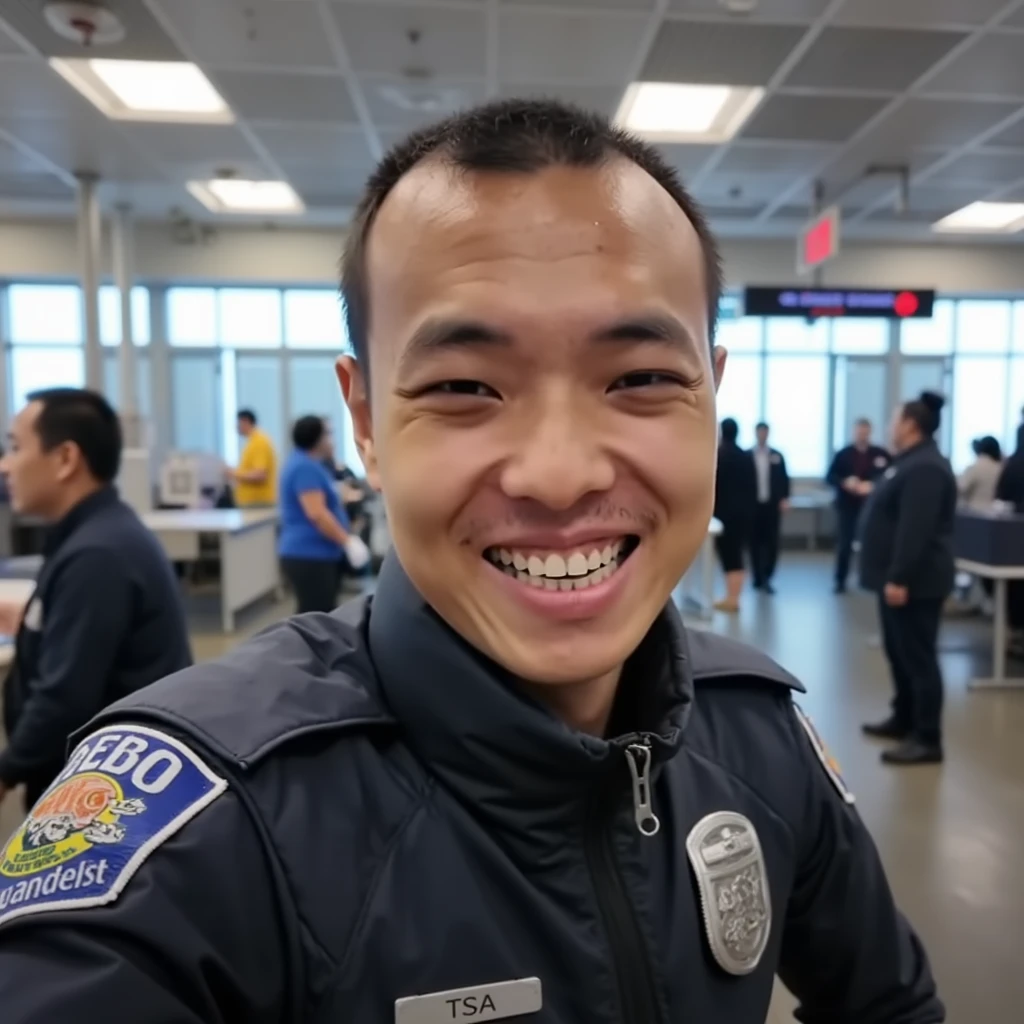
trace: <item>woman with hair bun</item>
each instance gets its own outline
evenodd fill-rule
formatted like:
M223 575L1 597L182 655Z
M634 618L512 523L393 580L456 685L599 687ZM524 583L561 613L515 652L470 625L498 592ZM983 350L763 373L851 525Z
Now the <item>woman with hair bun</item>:
M896 409L891 426L894 463L877 483L863 514L860 566L861 585L878 594L883 645L893 678L895 694L889 719L862 727L868 736L899 741L897 746L882 753L882 761L893 765L935 763L942 761L941 717L943 698L943 683L937 655L937 641L942 608L953 587L955 574L952 540L958 484L948 461L939 451L934 438L940 424L944 397L927 391Z

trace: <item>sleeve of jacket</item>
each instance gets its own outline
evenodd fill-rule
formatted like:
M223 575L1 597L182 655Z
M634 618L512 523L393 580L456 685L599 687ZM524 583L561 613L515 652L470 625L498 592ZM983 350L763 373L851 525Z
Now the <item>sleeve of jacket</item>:
M940 466L921 466L913 471L912 478L905 481L901 493L891 561L887 576L887 582L902 586L906 585L913 572L918 565L934 535L943 507L943 492L946 486L946 477Z
M782 487L781 500L788 500L791 495L791 481L785 458L780 452L779 456L780 462L780 475Z
M118 1020L138 1024L276 1024L283 1019L285 954L272 881L253 824L230 789L149 856L115 901L105 906L66 912L45 910L0 925L0 1004L4 1021Z
M840 489L844 478L844 473L843 468L845 461L846 449L840 449L834 456L825 478L827 484L838 490Z
M807 778L804 813L799 837L798 868L784 926L779 976L801 1004L795 1016L805 1024L940 1024L946 1017L920 940L896 906L874 843L856 811L842 799L813 752L811 744L791 711L799 766Z
M106 686L113 663L131 623L133 608L130 582L107 551L90 548L70 559L52 582L48 606L44 610L40 660L36 677L29 680L30 696L0 760L0 778L9 785L17 784L44 767L63 762L68 735L93 717L107 702Z

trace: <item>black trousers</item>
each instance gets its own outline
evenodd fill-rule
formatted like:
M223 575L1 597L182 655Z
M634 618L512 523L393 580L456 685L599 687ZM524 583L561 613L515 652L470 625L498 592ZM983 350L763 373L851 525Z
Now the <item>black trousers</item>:
M282 569L296 596L298 613L318 611L325 612L332 611L336 606L341 577L342 561L290 558L281 558Z
M854 505L848 505L844 503L836 506L837 526L835 576L836 585L845 586L849 572L853 545L855 539L861 508L860 504Z
M755 507L750 540L751 564L754 585L760 587L770 582L778 562L781 522L781 516L778 504L774 502L758 502Z
M921 742L932 745L941 745L941 720L943 701L943 682L938 660L937 644L943 601L939 599L912 599L903 607L890 607L880 595L880 617L884 650L889 663L895 690L892 706L895 720Z

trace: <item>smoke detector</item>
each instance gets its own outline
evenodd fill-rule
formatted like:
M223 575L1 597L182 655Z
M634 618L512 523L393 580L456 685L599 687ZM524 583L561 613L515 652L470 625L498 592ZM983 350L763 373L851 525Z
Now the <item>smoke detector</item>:
M99 4L86 2L50 2L44 6L44 15L50 27L63 38L86 47L115 44L125 38L125 27L116 14Z

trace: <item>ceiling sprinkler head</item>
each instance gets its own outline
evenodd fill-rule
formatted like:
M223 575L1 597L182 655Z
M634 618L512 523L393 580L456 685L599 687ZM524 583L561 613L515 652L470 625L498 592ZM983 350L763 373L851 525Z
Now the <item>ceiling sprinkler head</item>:
M125 28L117 15L99 4L86 2L51 2L46 4L43 11L47 22L54 31L63 38L85 47L113 44L125 39Z
M736 15L747 15L756 10L759 4L759 0L718 0L719 5L725 9L728 13Z

